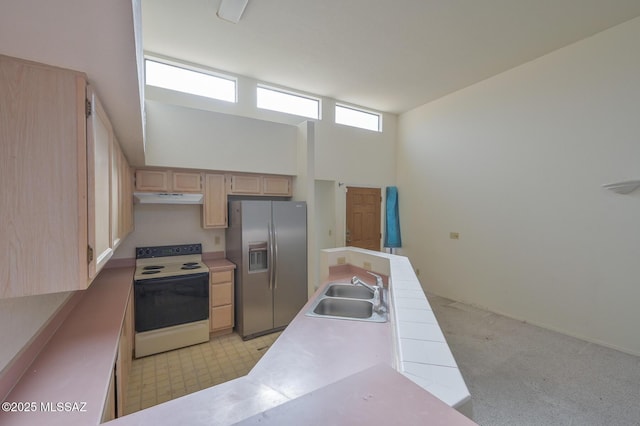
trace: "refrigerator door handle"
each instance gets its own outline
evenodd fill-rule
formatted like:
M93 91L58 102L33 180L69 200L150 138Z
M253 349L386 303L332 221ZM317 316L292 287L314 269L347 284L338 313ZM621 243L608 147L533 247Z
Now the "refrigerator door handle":
M275 224L274 224L272 229L273 229L274 252L273 267L273 288L277 290L277 283L278 285L277 276L278 253L278 243L277 232Z
M274 264L273 253L273 243L271 223L267 221L268 239L268 254L267 258L268 278L269 289L272 290L273 288L273 268Z

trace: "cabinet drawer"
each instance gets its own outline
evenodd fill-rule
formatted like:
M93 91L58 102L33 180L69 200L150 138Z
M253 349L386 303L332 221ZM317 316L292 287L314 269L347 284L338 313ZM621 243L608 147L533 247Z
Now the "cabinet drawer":
M229 282L230 283L214 284L211 285L211 292L210 296L211 300L211 306L214 307L224 305L228 305L232 303L233 297L233 285Z
M228 282L233 282L233 273L232 269L227 271L215 272L211 272L210 275L210 280L211 284L221 283Z
M225 306L215 307L211 309L210 324L210 330L212 331L224 329L233 327L233 310L231 305L227 305Z

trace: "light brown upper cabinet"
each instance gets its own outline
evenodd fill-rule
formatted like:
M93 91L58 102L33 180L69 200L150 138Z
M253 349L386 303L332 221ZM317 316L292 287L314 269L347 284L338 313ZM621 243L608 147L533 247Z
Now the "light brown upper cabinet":
M171 172L172 180L172 190L176 192L189 192L202 193L202 177L200 173L184 172L178 172L175 171Z
M195 172L188 172L164 170L137 169L135 173L135 186L137 191L148 192L163 192L196 193L202 193L202 177L201 173Z
M225 185L225 176L221 174L205 174L205 182L203 208L203 228L227 228L227 201Z
M258 175L230 175L230 183L229 194L239 194L260 195L262 191L262 176Z
M253 195L276 196L292 196L291 176L264 175L234 174L229 176L228 193L231 195Z
M111 216L111 235L112 249L115 250L121 242L133 229L133 178L131 169L123 152L115 137L112 144L111 169L111 193L112 197L111 204L112 209Z
M88 95L90 114L88 122L87 143L88 203L88 211L89 219L88 223L89 267L89 278L93 279L110 258L113 252L112 227L113 213L111 207L113 200L111 192L113 187L111 179L112 173L113 130L106 114L101 104L90 86L87 91Z
M0 297L5 298L85 289L99 270L98 257L103 265L111 251L111 163L112 129L105 117L99 117L94 128L99 140L94 139L93 131L88 132L87 125L93 118L87 118L87 79L83 73L58 68L0 55L0 137L0 181L4 183L0 200L0 248L4 254L0 259ZM96 187L104 192L96 194Z
M262 193L266 195L291 196L291 178L286 176L263 176L263 189Z
M136 170L135 175L135 189L138 191L157 191L164 192L169 191L169 175L168 171L152 170Z

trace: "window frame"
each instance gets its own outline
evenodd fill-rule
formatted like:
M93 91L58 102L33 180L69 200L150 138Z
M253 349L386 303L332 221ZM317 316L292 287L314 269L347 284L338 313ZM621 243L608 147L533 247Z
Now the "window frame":
M382 133L383 131L383 115L382 113L351 105L339 102L336 102L334 109L334 124L352 127L375 132ZM341 108L354 111L360 113L376 116L378 118L377 129L359 126L353 124L343 123L337 121L337 112L338 108Z
M322 120L322 99L318 97L294 91L293 90L285 89L266 84L258 83L256 86L256 108L260 110L274 111L275 112L292 115L318 121ZM285 111L264 107L258 105L259 100L258 99L259 89L278 93L294 97L308 100L316 102L317 106L317 117L311 117L307 115L303 115L293 112Z
M144 70L145 86L149 86L189 95L198 96L208 99L237 104L238 102L238 78L234 76L222 73L206 68L193 65L175 60L167 59L150 55L144 55ZM234 87L233 92L233 100L230 100L218 97L214 97L200 93L187 92L179 89L153 85L147 83L147 61L154 62L159 64L176 68L190 72L232 82Z

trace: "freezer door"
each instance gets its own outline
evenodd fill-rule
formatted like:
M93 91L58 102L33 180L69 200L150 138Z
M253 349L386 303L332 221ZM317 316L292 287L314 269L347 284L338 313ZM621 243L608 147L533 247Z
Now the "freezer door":
M241 307L238 311L242 317L240 323L242 328L239 332L244 337L265 331L273 328L273 312L272 293L270 279L271 270L269 261L271 256L269 247L270 235L269 229L271 222L271 202L265 201L242 200L241 204L242 236L242 280L238 283L242 286L239 292L241 296ZM262 255L262 247L266 248L267 268L256 267L256 261L251 262L251 256Z
M274 243L273 256L275 260L274 299L274 328L287 326L307 301L307 226L306 203L298 202L273 201L272 207Z

